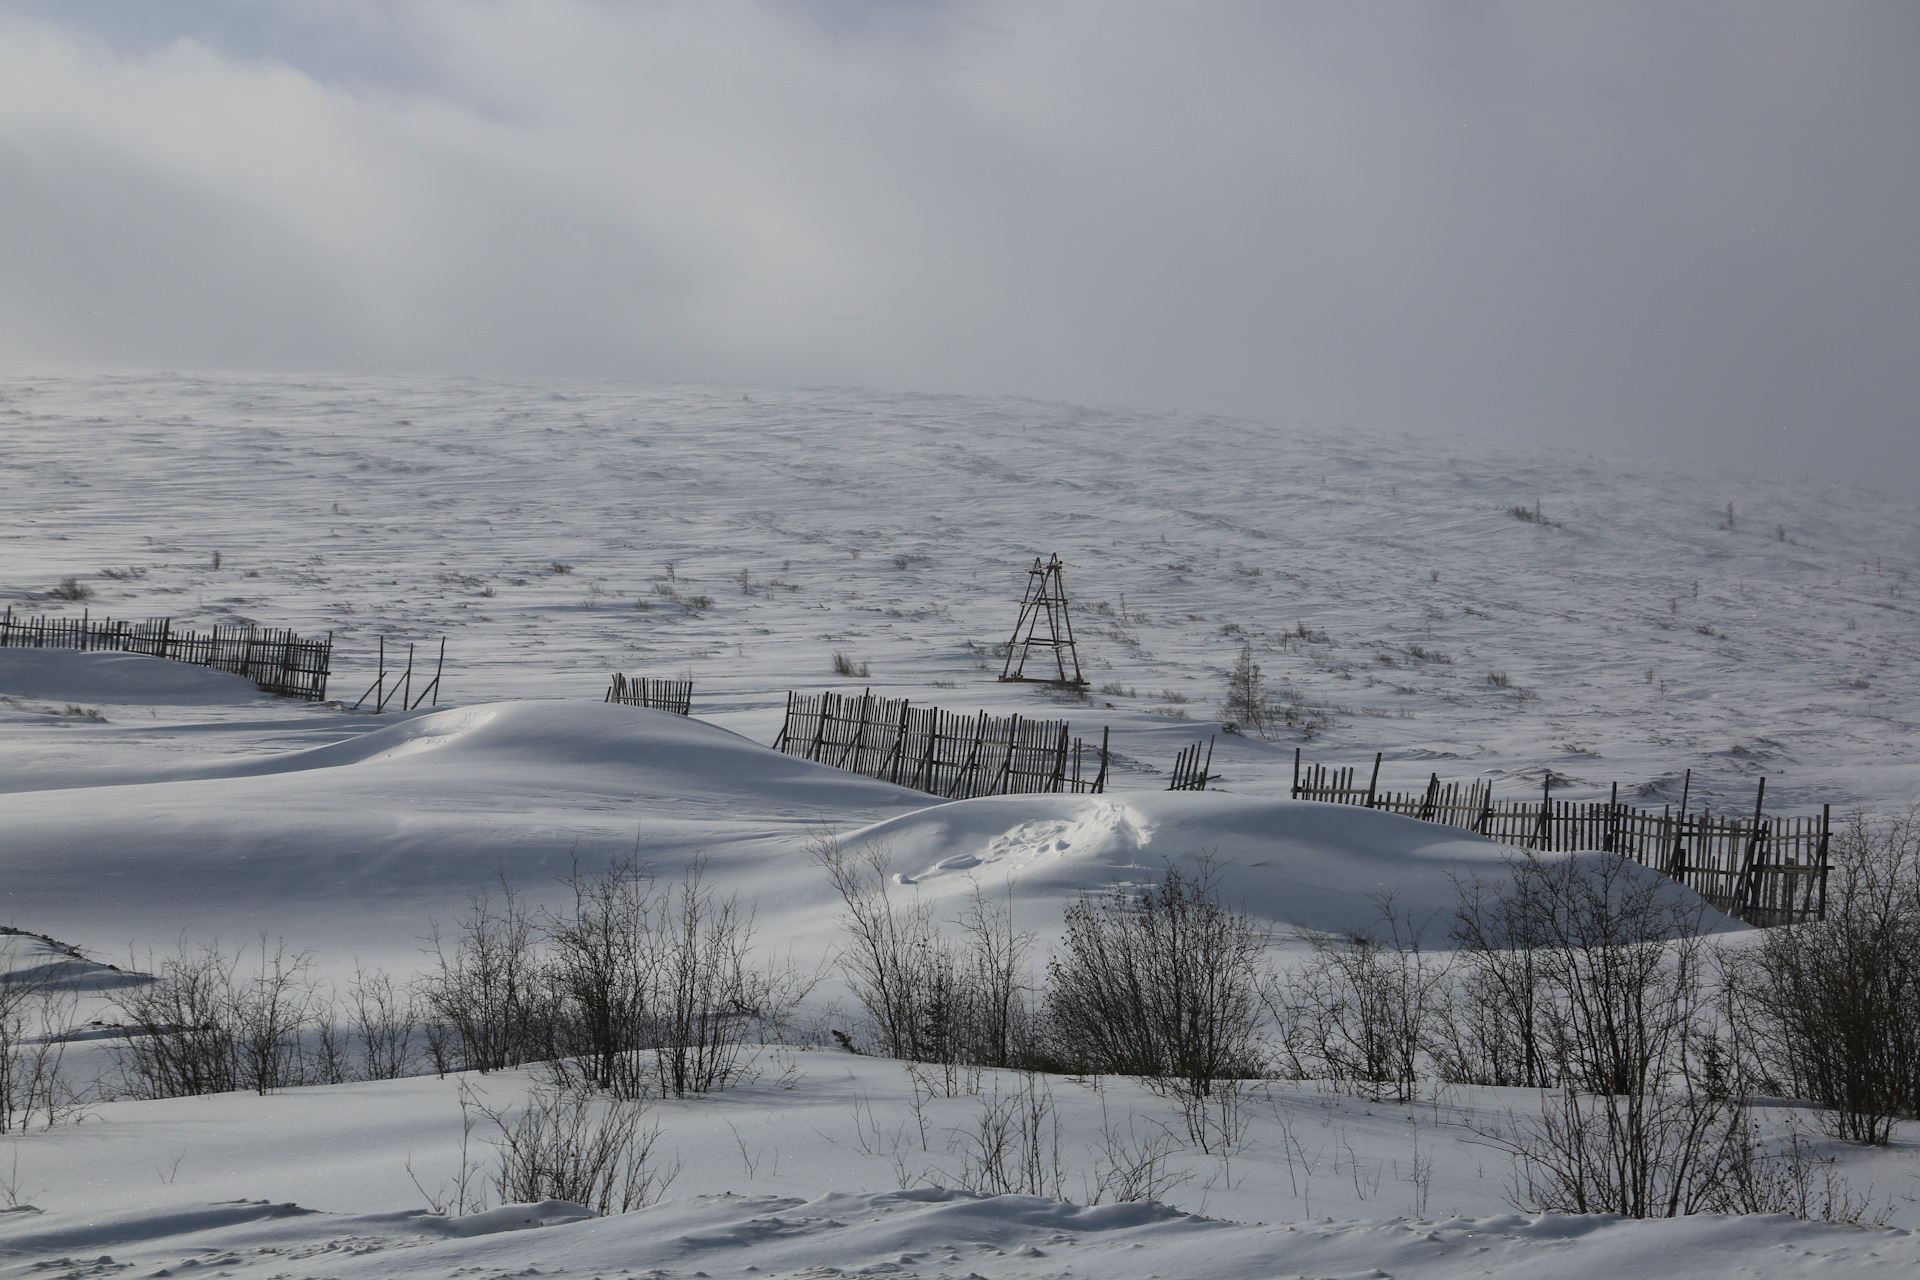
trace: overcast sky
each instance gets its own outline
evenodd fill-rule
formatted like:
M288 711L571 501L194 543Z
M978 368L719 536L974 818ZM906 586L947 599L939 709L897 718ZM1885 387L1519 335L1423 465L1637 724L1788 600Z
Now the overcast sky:
M1391 3L848 0L526 3L341 0L0 0L0 363L10 366L502 372L996 393L1552 442L1724 462L1911 491L1920 481L1920 4L1827 2Z

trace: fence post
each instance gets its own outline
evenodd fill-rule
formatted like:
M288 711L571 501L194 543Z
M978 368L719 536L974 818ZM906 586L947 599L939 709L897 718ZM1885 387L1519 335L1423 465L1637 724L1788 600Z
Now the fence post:
M1375 807L1375 802L1378 777L1383 756L1383 752L1377 754L1367 794L1366 806L1370 809Z
M1829 863L1830 811L1831 803L1823 805L1818 851L1819 870L1817 879L1819 900L1815 919L1824 921Z

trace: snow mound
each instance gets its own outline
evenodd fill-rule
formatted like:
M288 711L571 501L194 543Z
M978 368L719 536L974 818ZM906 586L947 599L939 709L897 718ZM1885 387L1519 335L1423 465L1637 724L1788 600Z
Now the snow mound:
M1002 796L952 802L886 820L841 838L844 846L885 848L898 881L935 896L1015 883L1022 903L1038 898L1063 900L1084 890L1150 881L1169 863L1191 866L1205 860L1217 867L1225 897L1261 917L1306 930L1338 934L1377 926L1387 903L1413 920L1429 944L1443 941L1459 883L1475 877L1502 881L1515 848L1455 829L1365 808L1218 793L1146 792L1117 795ZM1711 912L1710 927L1717 931L1746 927ZM1604 853L1563 856L1604 859Z
M244 677L187 663L140 654L0 647L0 695L69 702L163 706L212 705L259 701L270 697Z
M408 970L419 963L421 935L500 874L536 897L554 894L576 857L588 869L629 851L670 876L704 854L716 884L761 907L769 926L791 912L794 936L832 931L825 877L814 873L801 846L812 828L863 823L927 803L920 793L781 754L727 730L687 717L600 702L550 700L485 704L389 717L315 716L309 732L339 739L301 749L181 758L179 751L127 753L90 770L23 765L8 771L0 857L0 917L94 945L167 944L179 936L243 938L265 929L334 956L359 955ZM177 743L178 729L104 726L98 734Z
M152 977L94 961L75 949L46 936L0 925L0 987L10 986L16 989L86 992L102 992L149 983Z
M97 774L71 773L71 786L257 778L322 770L375 768L383 779L465 779L496 771L561 792L605 785L627 792L697 795L716 791L747 790L761 796L770 790L908 801L922 794L776 752L730 731L690 717L599 702L544 700L479 704L360 720L347 740L293 751Z

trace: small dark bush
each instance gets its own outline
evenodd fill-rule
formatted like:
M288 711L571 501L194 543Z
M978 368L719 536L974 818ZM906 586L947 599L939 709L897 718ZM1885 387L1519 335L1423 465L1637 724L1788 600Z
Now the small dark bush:
M1048 1036L1058 1057L1079 1071L1129 1075L1188 1099L1205 1098L1225 1081L1249 1077L1259 1072L1260 984L1267 933L1258 920L1223 903L1215 867L1204 862L1191 874L1169 864L1157 884L1086 894L1067 908L1063 944L1048 966L1045 999Z

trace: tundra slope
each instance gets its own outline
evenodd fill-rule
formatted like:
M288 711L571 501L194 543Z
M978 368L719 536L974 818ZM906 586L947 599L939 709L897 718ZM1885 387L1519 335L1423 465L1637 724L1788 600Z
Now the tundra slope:
M1286 786L1294 746L1319 759L1360 764L1382 749L1395 787L1480 775L1529 793L1549 768L1573 796L1601 794L1613 780L1649 804L1677 799L1682 771L1694 770L1696 802L1748 807L1759 774L1782 813L1818 803L1899 805L1920 791L1914 748L1920 648L1912 572L1920 562L1920 520L1913 504L1871 491L1577 452L995 398L461 378L151 375L5 378L0 599L23 609L172 615L181 626L256 621L338 636L336 692L351 698L373 679L374 638L449 639L448 697L599 696L610 670L694 676L697 714L771 742L786 689L856 685L958 708L1070 717L1080 730L1113 726L1121 785L1152 785L1177 750L1221 720L1224 674L1248 643L1279 702L1273 739L1224 738L1214 758L1231 789L1272 794ZM1094 705L1054 705L1038 687L997 685L983 648L1006 638L1031 557L1056 550L1065 558ZM872 660L869 682L830 677L834 650ZM82 605L45 596L66 576L95 594Z

